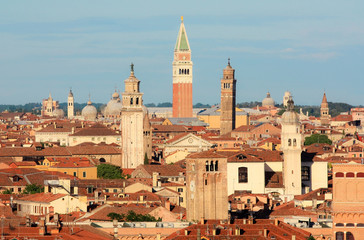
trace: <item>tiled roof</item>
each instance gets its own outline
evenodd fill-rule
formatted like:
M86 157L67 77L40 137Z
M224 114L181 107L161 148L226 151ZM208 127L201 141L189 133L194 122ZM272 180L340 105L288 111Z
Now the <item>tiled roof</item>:
M146 171L152 176L154 171L159 173L161 177L178 176L180 175L180 173L184 172L184 169L177 165L173 164L174 165L141 165L137 167L143 168Z
M273 209L273 212L269 215L272 216L276 217L279 216L297 216L314 217L318 215L314 212L308 211L299 207L295 207L295 205L293 201L286 203L277 207Z
M120 135L121 137L121 134L115 132L115 131L108 128L103 125L99 124L92 125L94 126L84 128L75 133L70 135L71 136L118 136Z
M25 201L38 202L49 203L63 197L67 196L67 194L61 194L43 193L35 193L37 194L32 194L26 195L23 197L18 199L18 201Z

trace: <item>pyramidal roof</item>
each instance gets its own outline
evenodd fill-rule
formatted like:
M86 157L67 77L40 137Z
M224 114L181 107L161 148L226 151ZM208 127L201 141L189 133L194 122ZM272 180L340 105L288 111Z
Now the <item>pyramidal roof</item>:
M327 101L326 94L324 92L322 103L327 103Z
M177 39L175 47L175 51L190 51L190 48L186 31L183 21L183 17L181 17L181 23Z

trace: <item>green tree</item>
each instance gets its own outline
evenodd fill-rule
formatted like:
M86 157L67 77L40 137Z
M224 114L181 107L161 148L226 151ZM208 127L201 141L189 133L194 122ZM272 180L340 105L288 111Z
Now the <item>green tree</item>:
M98 178L107 179L123 179L126 177L122 174L122 170L117 166L109 164L101 164L97 166L97 174Z
M119 221L123 221L125 217L125 215L123 214L118 214L114 212L112 212L107 215L107 216L113 220L116 219Z
M304 145L310 145L316 143L326 143L330 145L332 144L332 142L326 135L314 134L309 137L306 137L305 140Z
M149 165L149 160L146 152L145 154L144 161L144 165Z
M8 189L7 189L3 191L2 194L12 194L12 191Z
M44 187L40 185L34 184L30 184L26 186L23 192L25 194L32 194L44 192Z

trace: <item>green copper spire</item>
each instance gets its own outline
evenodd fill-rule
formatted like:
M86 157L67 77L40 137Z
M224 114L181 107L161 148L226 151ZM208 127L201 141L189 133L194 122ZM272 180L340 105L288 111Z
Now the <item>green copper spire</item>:
M185 27L183 21L183 15L181 18L181 22L180 29L178 34L177 41L175 47L175 51L190 51L190 47L189 44Z

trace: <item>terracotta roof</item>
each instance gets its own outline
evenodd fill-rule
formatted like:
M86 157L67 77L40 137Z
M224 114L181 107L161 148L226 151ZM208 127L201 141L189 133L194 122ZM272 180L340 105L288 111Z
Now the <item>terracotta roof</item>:
M286 203L277 207L273 209L273 212L269 215L272 216L276 217L279 216L298 216L313 217L317 216L317 214L313 212L305 210L299 207L296 207L293 201Z
M115 147L106 145L104 146L79 146L67 147L67 150L73 155L117 155L121 154L121 150Z
M352 115L339 115L330 119L332 120L330 121L342 121L349 122L353 120Z
M25 201L38 202L49 203L63 197L67 196L67 194L60 194L46 193L42 192L44 193L39 193L26 195L23 197L18 199L18 201Z
M161 177L180 176L180 173L184 172L185 170L179 166L174 164L172 165L141 165L136 168L142 168L146 171L152 176L153 174L153 172L158 172Z
M115 131L108 128L103 125L99 124L92 125L94 126L84 128L75 133L70 135L71 136L121 136L121 134L115 132Z
M111 219L107 216L108 214L113 212L119 214L123 214L127 215L128 211L133 211L137 214L144 214L142 215L148 214L152 211L157 207L156 205L152 206L148 206L140 204L125 204L117 206L113 206L106 204L105 204L91 212L91 215L87 218L93 220L97 220L110 221Z

